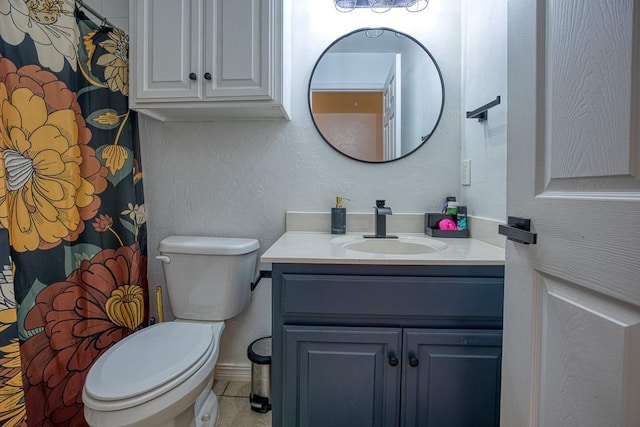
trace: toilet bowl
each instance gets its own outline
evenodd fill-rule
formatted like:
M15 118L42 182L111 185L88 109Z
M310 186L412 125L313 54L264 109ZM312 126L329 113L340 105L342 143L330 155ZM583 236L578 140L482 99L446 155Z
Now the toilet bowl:
M220 337L224 328L224 322L202 323L174 321L157 324L131 335L113 346L98 359L88 374L83 391L83 401L85 405L85 417L90 426L129 426L180 427L185 426L214 427L217 417L217 398L212 389L214 367L218 357Z
M255 276L259 243L254 239L195 236L171 236L160 241L159 249L169 298L175 321L156 324L130 335L116 344L99 357L89 371L83 390L84 415L89 425L95 427L214 427L217 419L218 401L212 389L213 376L225 320L233 318L245 310L250 301L250 284Z

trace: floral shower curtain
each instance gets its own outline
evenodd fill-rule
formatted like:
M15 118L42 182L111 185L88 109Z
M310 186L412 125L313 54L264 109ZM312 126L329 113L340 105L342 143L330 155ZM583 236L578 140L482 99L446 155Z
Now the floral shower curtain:
M124 31L97 26L65 0L0 0L0 185L0 426L85 426L81 394L86 375L93 362L113 344L147 324L148 312L146 268L146 218L143 198L136 114L128 110L128 39Z

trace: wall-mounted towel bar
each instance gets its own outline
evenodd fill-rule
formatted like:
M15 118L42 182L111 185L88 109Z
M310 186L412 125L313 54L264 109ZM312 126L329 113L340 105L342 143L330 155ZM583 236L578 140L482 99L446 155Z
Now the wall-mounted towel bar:
M497 96L496 99L471 112L467 112L466 115L467 118L477 118L479 122L486 121L487 119L487 110L499 104L500 104L501 100L500 96Z

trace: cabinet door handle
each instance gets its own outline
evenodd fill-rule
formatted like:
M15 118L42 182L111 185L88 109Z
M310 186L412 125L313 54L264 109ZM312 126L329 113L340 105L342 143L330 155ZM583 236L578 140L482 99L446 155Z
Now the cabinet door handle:
M397 366L399 362L394 352L389 352L389 365L392 366Z
M196 74L192 72L193 73L190 73L188 77L189 77L190 80L195 81L197 79L197 75Z
M209 81L212 80L212 76L211 73L207 72L204 74L204 78Z
M418 360L413 352L409 352L408 357L409 355L409 365L412 367L417 367L419 363L419 360Z

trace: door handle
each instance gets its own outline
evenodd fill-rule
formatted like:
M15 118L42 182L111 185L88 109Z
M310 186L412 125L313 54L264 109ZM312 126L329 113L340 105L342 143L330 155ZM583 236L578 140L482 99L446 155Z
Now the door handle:
M508 240L510 240L527 245L529 244L537 244L537 234L531 232L531 220L527 218L513 217L509 216L507 225L499 225L499 234L506 236Z
M207 72L204 75L205 80L209 80L208 81L212 80L212 76L211 73Z
M394 352L389 352L389 365L392 366L397 366L399 362Z
M195 73L191 72L188 77L189 77L190 80L195 81L197 79L197 75Z
M408 354L409 360L409 365L412 367L417 367L419 363L419 361L418 359L413 352L409 352Z

